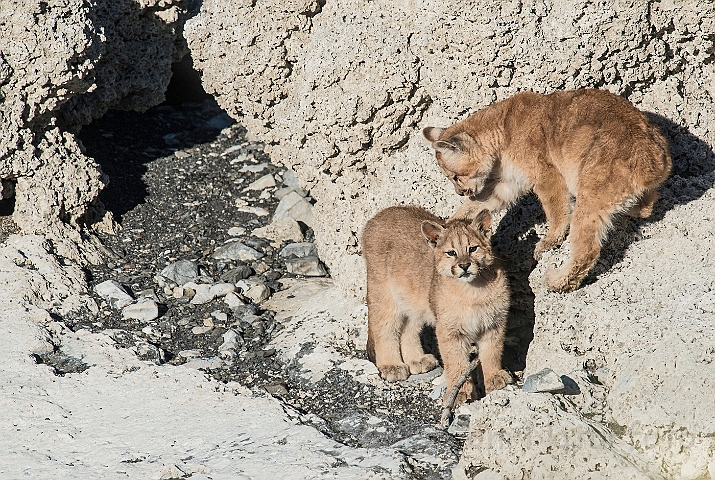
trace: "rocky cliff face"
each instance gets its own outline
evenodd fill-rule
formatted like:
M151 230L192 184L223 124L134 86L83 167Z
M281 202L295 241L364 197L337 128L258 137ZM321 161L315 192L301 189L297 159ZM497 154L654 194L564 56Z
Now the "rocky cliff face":
M362 296L365 280L358 238L365 221L381 208L398 203L416 203L446 217L460 203L418 132L426 125L444 126L517 91L597 87L619 93L647 112L667 133L674 159L674 176L666 182L654 216L646 221L627 220L616 226L597 268L581 289L571 295L548 294L541 285L545 269L566 259L568 243L533 266L530 257L535 238L545 230L536 200L526 197L501 218L494 239L510 266L515 303L510 334L511 362L529 374L547 366L574 379L581 394L537 397L519 391L501 392L471 407L473 422L462 460L464 467L489 468L510 477L572 478L624 472L630 477L715 478L713 404L713 285L715 124L715 7L707 2L470 1L451 4L435 0L421 2L269 0L231 2L205 0L198 6L178 0L47 1L0 0L0 177L3 197L15 196L14 219L25 233L39 233L57 240L55 253L74 259L98 259L91 250L77 249L105 178L72 133L110 108L141 110L160 103L171 75L170 65L190 49L204 86L230 115L244 123L253 137L264 142L274 161L295 170L316 201L313 222L320 254L343 291Z
M85 156L71 131L102 115L110 108L142 110L161 102L171 76L171 64L187 51L180 35L181 22L178 16L186 11L180 0L97 2L91 4L76 0L24 2L1 0L0 5L0 116L3 134L0 140L0 177L5 185L3 198L15 194L14 220L25 233L40 233L80 245L84 243L78 233L91 215L96 197L107 181L94 161ZM67 243L64 255L80 258Z
M548 365L565 375L578 369L593 380L598 370L605 385L590 406L578 404L568 422L584 422L583 416L598 416L598 423L578 423L586 436L563 450L519 457L519 469L512 471L494 458L515 458L539 424L538 407L512 414L501 405L483 413L508 440L485 445L476 422L462 462L491 467L512 478L544 475L550 469L569 479L576 461L589 465L582 470L615 472L627 463L633 476L693 478L715 474L713 426L702 414L715 408L705 393L712 388L712 315L709 311L714 269L709 252L713 243L713 183L715 132L715 6L670 2L568 1L460 2L278 2L269 0L229 4L208 0L186 27L187 42L207 88L231 115L242 120L254 137L264 142L274 161L293 168L316 200L314 229L321 254L342 290L361 296L364 291L364 268L359 252L359 237L365 221L384 206L411 202L448 216L459 202L418 132L427 125L445 126L493 102L523 90L542 92L583 87L603 88L624 96L651 115L668 136L674 159L674 175L666 184L655 216L646 222L625 221L617 227L594 274L582 289L571 295L549 294L541 284L546 265L562 263L569 245L549 255L534 269L529 257L535 235L544 231L539 205L527 197L503 217L495 238L511 266L515 296L514 344L526 356L528 374ZM595 455L592 463L577 459L584 445L611 453ZM554 412L566 411L550 400ZM600 429L610 432L602 442Z

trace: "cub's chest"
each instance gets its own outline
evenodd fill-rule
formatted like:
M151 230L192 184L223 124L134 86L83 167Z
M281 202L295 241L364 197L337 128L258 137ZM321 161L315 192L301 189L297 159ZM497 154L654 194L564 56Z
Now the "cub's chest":
M435 311L438 322L451 329L456 329L469 336L478 335L484 331L495 327L505 318L509 305L509 296L507 288L487 288L485 289L471 289L477 291L473 292L464 291L460 292L455 289L448 293L443 290L441 298L435 299Z

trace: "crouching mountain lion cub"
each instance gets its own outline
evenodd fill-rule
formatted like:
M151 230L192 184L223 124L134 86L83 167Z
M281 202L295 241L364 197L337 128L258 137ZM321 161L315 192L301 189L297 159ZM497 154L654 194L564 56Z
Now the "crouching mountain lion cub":
M469 356L472 345L477 344L486 392L501 388L512 381L510 374L502 369L501 361L509 300L509 291L505 272L492 253L489 237L491 215L488 210L481 211L474 220L456 219L445 222L419 207L387 207L367 222L362 235L362 252L367 268L368 337L367 346L368 356L386 381L405 380L409 375L429 371L438 365L437 358L423 351L419 335L424 325L435 325L439 349L444 365L448 388L446 395L470 362ZM457 402L476 397L473 381L469 380L460 390Z
M571 255L562 268L547 272L545 280L549 290L564 292L575 290L597 260L604 240L616 214L622 213L643 218L650 216L661 184L670 174L672 164L667 142L657 127L628 101L606 91L585 89L558 92L547 95L524 92L494 104L445 129L426 127L422 133L432 143L440 169L453 183L458 194L470 197L454 216L467 218L485 208L493 210L507 207L521 195L533 189L541 202L549 224L548 232L536 245L534 256L538 261L544 252L558 246L565 238L570 226ZM571 196L576 198L571 214Z

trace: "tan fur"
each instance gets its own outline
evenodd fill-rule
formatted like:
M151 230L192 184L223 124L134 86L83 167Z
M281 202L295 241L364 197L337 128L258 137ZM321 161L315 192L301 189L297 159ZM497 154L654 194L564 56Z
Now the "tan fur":
M425 325L436 325L436 333L447 379L448 391L468 365L471 347L477 344L487 393L511 382L511 375L500 367L509 300L509 291L505 273L492 252L489 240L490 213L486 209L473 220L457 219L445 223L437 217L418 207L391 207L381 211L367 223L363 231L362 248L367 268L368 338L367 349L370 360L375 363L383 378L389 381L405 380L410 374L422 373L438 366L435 357L424 353L418 336ZM460 390L458 401L477 397L470 379Z
M560 245L570 230L571 254L563 267L546 273L546 285L550 290L564 292L576 289L598 258L603 243L616 215L620 213L643 218L649 217L658 198L658 188L670 173L672 164L667 142L657 127L628 101L606 91L584 89L543 95L530 92L519 93L508 99L494 104L445 129L430 127L424 129L423 134L432 143L441 170L452 181L458 194L469 197L453 218L468 218L485 208L493 211L507 207L523 194L533 189L541 202L549 223L547 235L537 243L534 255L538 261L544 252ZM571 213L571 196L576 199Z

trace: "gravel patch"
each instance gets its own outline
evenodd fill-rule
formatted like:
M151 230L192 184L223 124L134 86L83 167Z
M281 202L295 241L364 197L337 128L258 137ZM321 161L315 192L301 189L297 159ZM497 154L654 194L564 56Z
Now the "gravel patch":
M286 327L273 311L261 308L261 301L284 289L285 279L329 275L313 244L311 197L297 185L294 173L271 164L260 143L249 142L241 125L230 125L212 99L204 102L152 108L143 114L112 111L82 130L80 137L88 154L99 163L111 182L99 198L122 226L117 233L99 233L107 254L106 263L89 267L90 286L100 313L80 312L61 319L70 330L108 331L121 346L136 348L140 359L177 365L192 362L213 378L223 382L237 382L263 396L267 392L301 414L300 422L312 426L330 438L347 445L368 448L396 445L409 459L409 478L446 478L456 462L463 440L437 428L441 408L434 394L433 378L395 384L361 382L339 363L366 360L364 345L347 345L334 365L318 382L306 377L299 358L311 354L313 346L306 342L293 359L280 356L269 342ZM104 292L101 286L111 285L114 297ZM119 290L125 293L118 302Z

